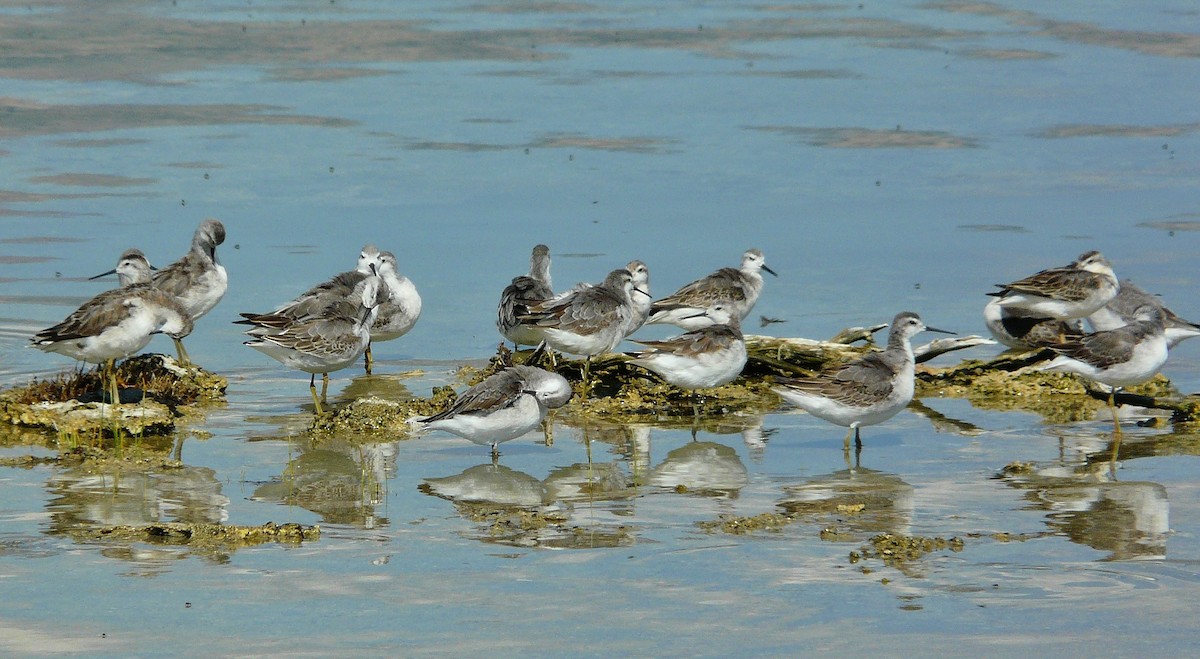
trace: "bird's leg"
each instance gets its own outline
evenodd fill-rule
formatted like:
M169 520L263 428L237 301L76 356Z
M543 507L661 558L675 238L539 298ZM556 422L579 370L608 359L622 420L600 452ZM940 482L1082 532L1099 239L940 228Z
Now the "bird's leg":
M850 441L852 434L855 434L857 429L851 426L848 430L844 438L844 451L848 457L850 445Z
M497 466L498 460L500 454L496 443L491 443L491 457L493 466Z
M173 338L177 353L178 360L181 366L186 366L190 365L190 358L180 338Z
M315 382L315 374L310 375L310 392L314 401L315 413L319 416L323 414L322 405L317 393Z
M1115 403L1115 395L1117 388L1113 387L1110 391L1108 402L1113 418L1114 427L1113 438L1113 446L1110 461L1110 470L1115 478L1116 463L1118 456L1119 448L1122 437L1117 409Z
M590 355L585 355L585 362L583 370L582 387L583 390L582 397L585 401L589 397L590 391L589 383L590 375Z
M371 343L369 342L365 350L364 357L365 355L365 373L368 375L372 375L372 371L373 361L372 356Z
M330 379L328 373L323 373L321 395L321 403L327 403L327 391Z
M692 395L692 408L693 412L691 432L692 441L696 441L697 430L699 419L699 395L697 391L693 390Z
M862 445L860 433L860 429L856 426L854 429L856 453L862 451Z
M119 395L119 391L116 378L115 365L115 359L110 359L105 363L104 370L105 377L104 384L108 389L109 397L109 403L114 405L120 403Z

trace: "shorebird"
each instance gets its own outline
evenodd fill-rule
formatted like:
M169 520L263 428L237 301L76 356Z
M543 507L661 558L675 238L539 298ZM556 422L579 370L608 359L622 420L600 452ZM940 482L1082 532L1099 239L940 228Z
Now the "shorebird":
M923 331L953 333L926 326L915 312L901 312L893 319L886 350L866 354L843 365L808 378L777 378L781 386L773 388L784 400L822 419L849 429L844 440L845 450L849 450L850 436L854 435L856 448L861 449L860 427L878 424L892 417L909 404L914 392L915 362L910 338Z
M1182 341L1200 335L1200 324L1185 320L1163 305L1159 298L1146 292L1126 279L1120 283L1120 291L1110 302L1087 318L1094 331L1104 331L1118 328L1129 323L1139 306L1147 304L1159 307L1163 314L1165 336L1169 350Z
M319 313L297 318L278 313L258 314L241 314L245 320L237 322L252 325L245 333L253 338L243 343L289 366L310 373L310 389L317 415L323 414L322 403L326 397L330 373L350 366L364 353L370 341L370 329L385 294L380 278L373 275L361 279L344 299L332 302ZM321 396L316 395L315 377L318 372L323 376Z
M130 248L121 254L115 268L88 278L90 280L96 280L114 274L118 276L118 287L125 287L133 284L149 282L151 280L154 267L150 264L142 251L136 248Z
M312 287L289 302L275 309L272 313L276 315L283 315L298 320L319 316L330 304L345 300L357 284L367 277L376 275L381 264L381 252L372 244L367 244L361 249L355 270L340 273L326 281Z
M591 356L611 352L625 337L625 331L630 325L635 314L631 294L634 290L633 275L627 270L623 268L610 272L602 284L579 287L561 296L532 306L517 320L533 325L541 331L544 339L549 346L562 352L585 356L583 379L585 393L588 385Z
M652 303L652 298L650 294L649 277L649 270L645 263L639 260L633 260L626 265L626 269L631 273L634 287L630 295L634 312L629 325L625 331L626 338L639 329L647 321Z
M572 396L572 389L567 380L558 374L534 367L519 365L509 367L488 377L465 391L446 411L414 421L425 429L447 431L481 445L490 445L493 461L499 456L497 444L520 437L538 428L549 410L564 406Z
M379 307L377 316L370 329L371 343L389 341L400 337L408 333L418 321L422 308L422 300L415 286L407 277L400 275L397 270L397 258L391 251L384 251L379 254L378 274L386 290L386 297ZM372 354L370 343L365 352L365 370L368 375L372 372Z
M211 310L223 298L228 286L227 272L217 259L216 247L224 242L226 235L225 228L219 220L209 218L201 222L194 235L189 252L176 262L158 271L152 278L153 286L175 297L194 322ZM180 339L173 336L180 362L186 364L191 362Z
M1045 317L1066 320L1085 317L1097 311L1117 295L1120 286L1110 264L1097 250L1084 253L1068 266L1043 270L1028 277L1006 284L996 284L1001 289L987 294L999 299L998 304L1011 310L1019 309L1027 316Z
M766 266L762 250L750 249L743 254L740 268L722 268L703 278L687 284L671 295L653 303L649 311L648 324L665 323L672 324L686 330L697 329L706 323L696 315L715 304L724 304L739 320L744 320L756 303L763 286L762 270L777 276L773 270Z
M999 299L992 299L984 308L985 323L992 336L1000 343L1010 348L1025 350L1041 348L1051 343L1063 341L1066 337L1083 333L1078 320L1066 321L1048 317L1032 315L1022 309L1001 306Z
M531 305L543 302L554 297L550 272L551 261L548 246L539 243L532 249L529 274L514 277L511 282L502 292L497 310L497 329L503 337L513 342L515 350L522 345L536 345L543 340L541 330L532 325L520 322L519 317L527 313Z
M1113 329L1071 338L1064 342L1048 346L1059 355L1038 370L1042 370L1077 374L1109 387L1108 404L1113 415L1114 435L1119 437L1121 432L1115 402L1115 394L1119 389L1143 382L1154 376L1166 362L1168 350L1164 327L1164 312L1158 304L1142 304L1131 314L1129 323Z
M112 402L119 401L114 369L115 360L126 358L138 352L148 344L153 334L163 333L178 341L190 333L193 326L191 318L174 297L145 282L101 292L86 302L61 322L34 335L30 345L43 351L59 353L87 363L103 364Z
M747 352L739 321L725 306L717 304L700 314L710 325L669 339L657 341L633 341L649 349L631 354L633 363L652 371L674 386L689 390L692 394L693 420L698 418L698 390L716 387L729 383L740 375L747 361ZM693 425L693 440L695 437L695 425Z

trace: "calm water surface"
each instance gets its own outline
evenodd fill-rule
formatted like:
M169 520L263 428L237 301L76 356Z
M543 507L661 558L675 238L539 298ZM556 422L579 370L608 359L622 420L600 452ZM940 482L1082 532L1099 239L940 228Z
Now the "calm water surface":
M843 654L1076 653L1182 654L1196 645L1192 604L1200 594L1199 438L1188 428L1129 428L1116 480L1089 464L1109 448L1105 421L1052 426L1033 413L977 410L964 400L935 399L866 433L861 464L849 470L840 450L841 430L799 413L706 420L696 443L679 427L557 425L552 447L533 437L507 444L498 469L487 464L487 450L451 437L310 437L304 377L240 345L236 312L265 310L353 263L366 241L394 251L424 297L425 312L411 335L376 347L379 375L335 374L334 398L423 396L495 349L494 301L538 241L552 246L556 288L593 280L636 257L648 262L659 296L760 246L775 271L755 313L786 320L761 332L818 338L914 309L935 326L981 334L984 291L1094 248L1185 317L1200 318L1196 301L1200 14L1191 3L623 3L339 2L0 3L0 385L71 369L66 359L25 349L28 338L104 287L83 278L110 268L123 248L138 246L159 266L180 256L201 218L220 217L230 237L219 253L231 276L230 293L187 340L194 360L229 377L228 402L179 439L182 470L118 475L47 466L0 469L0 646L7 653L162 654L779 654L831 649ZM216 551L181 546L78 542L69 533L80 526L170 521L321 524L320 541ZM965 540L962 552L937 551L898 569L848 556L882 531ZM539 508L555 521L533 532L492 529L464 499ZM799 513L791 525L746 536L707 531L700 523L773 512ZM1179 346L1164 370L1183 393L1200 390L1200 343ZM1036 475L997 478L1000 468L1016 460L1034 463ZM13 435L4 455L48 454ZM840 503L869 503L861 515L836 510Z

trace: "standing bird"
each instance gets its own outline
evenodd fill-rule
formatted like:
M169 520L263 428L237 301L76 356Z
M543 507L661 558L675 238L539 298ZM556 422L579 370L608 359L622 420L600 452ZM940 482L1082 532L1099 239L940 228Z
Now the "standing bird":
M119 401L113 362L137 353L148 344L153 334L164 333L178 341L190 333L193 326L190 316L173 297L145 282L102 292L86 302L61 322L34 335L30 345L46 352L56 352L84 362L103 364L112 402Z
M1129 323L1140 306L1147 304L1159 307L1163 315L1165 336L1169 350L1182 341L1200 335L1200 324L1185 320L1163 305L1159 298L1146 292L1129 281L1121 281L1119 293L1110 302L1087 318L1094 331L1104 331L1118 328Z
M148 282L151 280L154 267L150 264L142 251L136 248L130 248L121 254L115 268L89 278L89 280L96 280L114 274L118 276L119 287L125 287L132 284Z
M225 228L219 220L209 218L201 222L194 235L189 252L176 262L157 272L151 280L155 287L173 296L186 311L193 322L209 312L223 297L228 287L228 278L225 268L217 260L216 247L224 242L226 235ZM190 363L187 353L180 339L173 337L180 361L185 364Z
M356 285L364 279L376 274L381 264L381 253L373 244L367 244L361 250L355 270L340 273L326 281L312 287L289 302L275 309L271 314L287 316L296 320L301 320L318 316L330 305L346 299L351 293ZM243 324L251 324L244 321L234 321Z
M779 378L780 387L773 388L784 400L826 421L849 428L844 440L845 450L849 450L850 436L854 435L856 448L861 449L860 427L878 424L892 417L911 402L914 392L915 362L910 338L923 331L953 333L926 326L916 313L906 311L896 315L892 323L886 350L866 354L843 365L808 378Z
M548 246L538 243L531 252L529 274L515 277L503 291L498 305L496 326L501 335L514 343L514 349L518 349L522 345L536 345L542 341L542 332L533 325L521 323L517 318L527 313L531 305L543 302L554 297L550 272L551 261Z
M536 367L519 365L509 367L490 376L467 390L445 411L416 421L421 427L431 430L444 430L481 445L490 445L493 461L499 456L497 444L525 435L539 427L549 410L564 406L572 396L572 389L566 379L559 375Z
M649 311L648 324L665 323L672 324L686 330L696 329L704 326L705 322L697 316L715 304L724 304L739 320L744 320L754 306L763 287L762 270L776 276L776 272L766 265L762 250L749 248L743 255L740 268L722 268L703 278L687 284L671 295L653 303Z
M747 361L747 351L738 318L722 305L717 304L700 314L710 325L669 339L658 341L634 341L648 349L631 354L633 363L656 373L671 384L692 391L693 422L698 418L698 390L716 387L729 383L740 375ZM695 439L695 424L693 424L693 439Z
M1158 304L1143 304L1132 313L1128 324L1115 328L1073 338L1048 346L1059 355L1039 370L1073 373L1108 386L1110 391L1108 402L1113 418L1115 436L1119 438L1121 433L1115 402L1115 394L1119 389L1142 382L1154 376L1166 362L1168 349L1164 326L1164 312ZM1117 451L1114 445L1114 460Z
M398 273L396 256L390 250L379 253L378 274L386 291L386 297L379 307L377 316L370 329L371 343L393 340L407 334L417 322L422 309L422 300L414 284L406 277ZM369 376L372 371L372 358L370 343L365 352L365 371Z
M1024 315L1067 320L1085 317L1097 311L1117 295L1119 288L1119 283L1109 262L1097 251L1084 252L1076 261L1067 266L1043 270L1030 276L1008 284L997 284L1000 290L987 294L997 298L999 306L1012 310L1020 309Z
M647 322L652 301L649 283L649 271L645 263L639 260L633 260L626 265L626 269L631 273L634 287L631 293L631 299L635 313L628 327L625 332L625 336L629 336L642 327Z
M626 329L630 326L635 315L631 294L634 290L633 275L623 268L610 272L602 284L577 288L563 295L531 307L517 319L538 328L549 346L560 351L585 357L583 384L586 393L590 372L590 360L592 356L612 351L624 338Z
M310 389L317 415L323 414L322 403L326 398L330 373L350 366L364 353L370 341L370 328L376 317L378 308L386 295L379 277L372 275L360 280L345 298L333 301L320 312L297 318L280 313L256 314L242 314L245 320L239 322L254 326L245 333L253 338L243 343L289 366L310 373ZM323 375L321 397L317 396L314 377L318 373Z

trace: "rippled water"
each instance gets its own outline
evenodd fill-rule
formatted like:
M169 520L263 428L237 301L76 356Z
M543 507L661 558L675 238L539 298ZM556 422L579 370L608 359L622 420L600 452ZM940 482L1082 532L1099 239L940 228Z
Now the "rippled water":
M1189 428L1128 428L1117 480L1106 474L1107 423L1047 424L1033 413L975 410L965 400L935 399L866 433L861 465L844 463L838 429L798 413L706 420L695 444L680 426L556 427L552 447L533 437L506 444L499 468L477 446L449 437L310 437L304 377L240 345L236 312L264 310L353 263L363 242L393 250L425 298L425 313L410 336L376 347L379 375L334 374L333 398L422 396L495 349L494 304L504 282L523 271L534 242L552 246L556 287L592 280L635 257L648 262L658 295L761 246L775 271L755 313L786 320L761 332L818 338L914 309L935 326L980 334L984 291L1094 247L1186 318L1200 318L1196 304L1199 12L1189 3L899 3L873 4L358 2L0 3L0 384L71 369L67 360L23 348L29 334L58 320L104 285L85 281L135 245L161 266L179 257L201 218L220 217L230 236L219 252L232 280L228 295L187 340L193 359L230 377L229 401L173 441L183 469L99 474L55 465L0 469L0 645L6 652L412 654L793 654L798 651L1185 654L1196 644L1190 605L1198 595L1197 437ZM225 550L75 540L79 526L171 521L321 524L320 541ZM939 550L898 568L848 557L882 531L964 540L962 551ZM793 523L745 536L708 530L707 523L765 513L793 514ZM1183 343L1163 370L1183 392L1200 390L1198 347ZM536 507L541 525L496 519L474 499ZM15 435L4 455L50 454ZM1032 474L997 477L1014 460L1034 463Z

